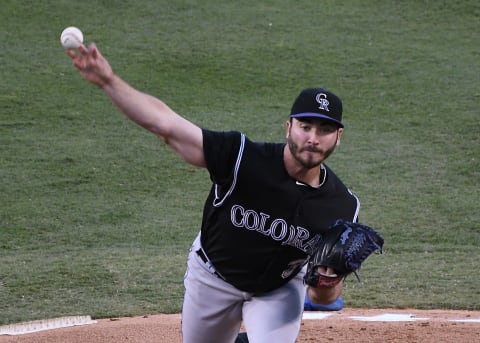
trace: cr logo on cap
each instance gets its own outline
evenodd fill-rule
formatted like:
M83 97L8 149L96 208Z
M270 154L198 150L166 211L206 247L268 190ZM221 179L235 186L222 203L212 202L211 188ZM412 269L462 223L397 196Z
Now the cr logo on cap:
M329 105L329 101L325 98L327 98L327 95L323 93L318 93L316 97L316 101L317 101L319 105L319 109L327 111L329 111L328 107Z

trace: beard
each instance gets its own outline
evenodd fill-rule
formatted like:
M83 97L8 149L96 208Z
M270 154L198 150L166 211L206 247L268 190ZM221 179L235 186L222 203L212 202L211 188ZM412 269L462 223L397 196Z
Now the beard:
M291 139L290 135L287 140L288 147L292 155L301 167L308 169L319 167L321 163L329 157L334 150L336 146L336 141L332 146L327 149L323 149L317 148L313 146L309 146L301 148Z

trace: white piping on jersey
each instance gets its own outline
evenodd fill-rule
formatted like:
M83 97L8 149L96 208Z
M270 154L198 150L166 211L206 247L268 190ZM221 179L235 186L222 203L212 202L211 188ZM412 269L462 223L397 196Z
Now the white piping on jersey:
M352 218L352 222L357 222L358 220L358 216L360 208L360 202L356 195L351 192L350 189L347 189L350 194L356 199L357 204L353 219Z
M219 188L218 184L215 184L215 198L213 201L213 205L214 207L218 207L222 205L223 203L233 191L236 185L238 172L239 170L241 160L243 155L245 143L245 135L241 133L241 143L234 170L234 175L232 183L229 189L222 199L221 197L221 200L218 194L218 188Z
M303 186L308 186L314 188L320 188L325 183L327 176L327 171L323 164L320 165L321 171L321 175L322 179L319 185L315 186L311 186L297 180L296 183L296 185Z

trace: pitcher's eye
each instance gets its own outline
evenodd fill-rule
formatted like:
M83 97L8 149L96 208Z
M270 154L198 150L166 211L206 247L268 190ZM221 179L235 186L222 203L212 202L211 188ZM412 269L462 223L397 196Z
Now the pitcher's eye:
M332 133L336 131L336 127L335 127L331 125L322 125L321 127L320 125L319 131L323 132L324 133Z
M307 131L311 130L312 126L311 125L303 124L300 126L303 131Z

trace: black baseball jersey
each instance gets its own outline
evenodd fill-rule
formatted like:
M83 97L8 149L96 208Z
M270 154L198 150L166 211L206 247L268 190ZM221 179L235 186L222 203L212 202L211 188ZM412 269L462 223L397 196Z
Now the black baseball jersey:
M285 168L283 157L284 144L251 142L245 135L238 132L220 132L203 130L203 140L206 163L213 185L205 204L201 229L202 245L206 253L217 270L227 281L242 291L257 293L269 291L279 287L287 282L297 274L306 261L324 231L338 219L356 221L360 204L358 200L326 165L322 165L323 184L318 188L310 187L290 177Z

